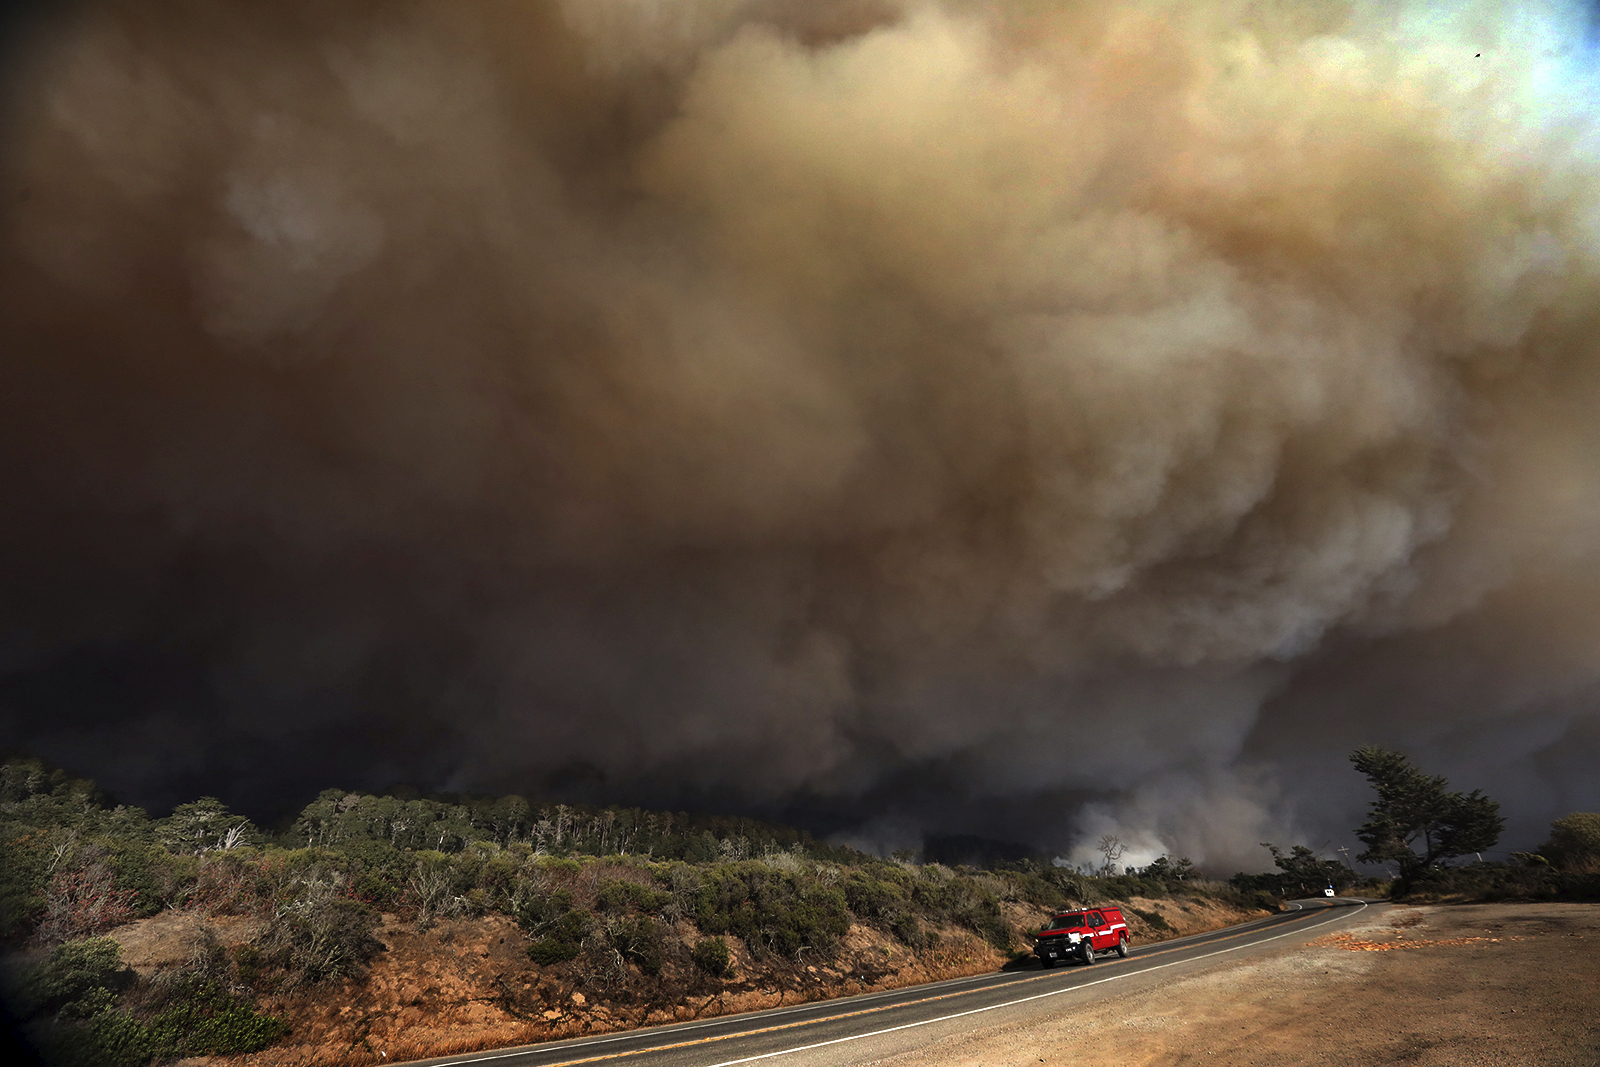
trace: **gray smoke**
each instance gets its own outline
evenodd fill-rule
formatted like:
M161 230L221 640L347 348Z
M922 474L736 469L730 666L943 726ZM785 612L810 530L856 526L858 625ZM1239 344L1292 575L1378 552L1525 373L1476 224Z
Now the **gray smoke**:
M9 83L0 277L5 523L0 689L8 743L62 760L140 799L170 802L201 786L251 804L305 785L526 789L578 781L593 799L709 803L811 818L878 848L950 831L1016 839L1081 858L1101 832L1222 867L1260 864L1258 841L1349 839L1364 790L1343 759L1357 743L1384 743L1505 802L1518 848L1564 811L1600 806L1600 538L1600 142L1585 8L1563 3L1216 3L921 0L578 0L238 6L110 1L62 9L35 27Z

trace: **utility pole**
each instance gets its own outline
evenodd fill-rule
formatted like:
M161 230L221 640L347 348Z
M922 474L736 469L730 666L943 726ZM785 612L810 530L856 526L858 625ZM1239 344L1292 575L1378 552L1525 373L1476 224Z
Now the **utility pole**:
M1342 854L1341 858L1345 861L1347 866L1354 874L1353 867L1350 863L1348 856L1349 849L1348 846L1340 846L1335 850Z

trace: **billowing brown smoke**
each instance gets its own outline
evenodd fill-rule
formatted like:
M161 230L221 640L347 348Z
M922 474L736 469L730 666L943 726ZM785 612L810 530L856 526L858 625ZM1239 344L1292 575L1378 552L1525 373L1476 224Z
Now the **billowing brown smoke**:
M34 29L8 95L0 403L8 509L0 692L9 739L159 802L202 787L262 805L276 783L518 788L588 779L595 798L740 804L850 827L856 841L897 846L930 829L980 833L1071 851L1109 828L1147 852L1258 865L1256 841L1347 835L1361 790L1342 758L1355 743L1384 742L1503 800L1523 837L1566 809L1600 804L1600 571L1600 173L1583 9L1569 5L921 0L577 0L228 6L124 0L64 9Z

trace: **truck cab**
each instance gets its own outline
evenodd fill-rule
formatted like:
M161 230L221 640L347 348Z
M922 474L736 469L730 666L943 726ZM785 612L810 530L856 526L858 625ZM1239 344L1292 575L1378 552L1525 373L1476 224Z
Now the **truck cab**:
M1122 912L1118 907L1102 906L1058 913L1049 920L1035 937L1035 954L1046 969L1073 957L1087 964L1093 963L1099 953L1114 951L1125 959L1129 953L1130 934Z

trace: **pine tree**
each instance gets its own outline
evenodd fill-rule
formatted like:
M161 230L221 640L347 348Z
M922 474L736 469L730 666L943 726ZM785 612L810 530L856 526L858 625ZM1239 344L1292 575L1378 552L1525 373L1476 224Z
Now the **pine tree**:
M1355 833L1368 847L1358 860L1373 863L1396 862L1404 879L1447 859L1491 848L1498 840L1506 821L1499 813L1499 804L1474 789L1471 793L1449 792L1446 777L1422 774L1403 754L1369 745L1356 749L1349 758L1359 772L1366 776L1377 792L1366 821Z

